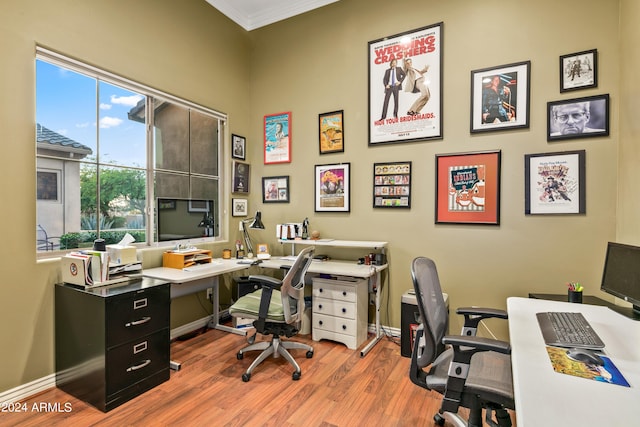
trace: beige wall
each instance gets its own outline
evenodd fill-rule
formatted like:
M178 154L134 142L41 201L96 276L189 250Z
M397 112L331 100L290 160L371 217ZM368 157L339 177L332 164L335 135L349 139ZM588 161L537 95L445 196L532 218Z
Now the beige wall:
M621 181L637 178L637 123L633 119L639 84L632 81L639 57L635 47L640 34L634 26L640 14L634 0L517 1L507 7L495 0L395 1L391 7L381 0L344 0L309 13L247 33L200 0L142 0L138 1L8 0L3 3L0 19L0 48L3 64L0 118L5 156L0 162L3 202L0 225L5 243L0 250L3 279L0 289L0 338L7 348L0 356L0 392L53 373L53 285L58 279L58 261L36 262L33 251L35 169L34 152L34 47L37 43L148 85L229 114L227 132L247 136L248 160L252 166L249 211L262 210L267 229L256 237L272 244L274 254L283 250L273 240L275 223L308 219L325 237L388 240L391 265L382 316L383 324L399 327L401 294L411 286L409 264L416 255L433 256L453 307L472 304L505 307L505 297L531 292L563 292L566 280L580 280L588 293L606 297L597 291L606 241L616 239L616 231L628 241L640 240L631 183L621 183L621 195L617 189L618 161ZM444 140L437 141L367 147L367 41L444 21ZM434 154L502 149L501 226L434 225ZM470 136L469 129L470 70L531 59L531 129ZM587 214L578 216L524 216L524 154L586 149L587 153ZM546 102L604 93L611 94L611 137L546 143ZM413 160L412 210L373 210L371 204L373 162ZM313 165L338 162L352 162L352 208L349 214L317 214L313 212ZM599 88L559 94L558 55L595 48L599 51ZM262 165L262 116L283 111L293 112L293 162L285 165ZM345 153L318 155L317 114L338 109L345 110ZM291 204L261 204L260 176L291 175ZM181 300L172 304L172 327L194 320L189 303ZM144 267L160 265L159 250L144 252ZM504 323L490 323L500 337L507 337ZM237 225L233 222L230 237L235 241ZM615 216L617 199L622 212Z

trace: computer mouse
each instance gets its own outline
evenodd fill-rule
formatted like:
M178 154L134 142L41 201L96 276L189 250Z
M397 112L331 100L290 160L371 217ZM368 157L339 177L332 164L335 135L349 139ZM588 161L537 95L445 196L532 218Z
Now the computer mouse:
M604 365L604 360L592 351L585 349L580 349L574 348L566 351L567 355L570 359L588 364L596 365L599 366Z

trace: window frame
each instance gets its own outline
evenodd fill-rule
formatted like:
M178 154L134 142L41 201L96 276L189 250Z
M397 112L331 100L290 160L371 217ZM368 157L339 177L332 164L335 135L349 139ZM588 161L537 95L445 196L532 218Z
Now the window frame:
M170 246L176 242L159 242L156 238L156 199L154 185L156 172L162 172L161 168L156 169L155 159L154 124L154 112L153 108L154 100L160 100L172 103L192 111L209 116L218 121L217 131L217 174L209 175L217 181L217 190L218 200L217 212L219 231L218 236L195 239L189 239L190 243L225 241L228 237L228 218L226 206L227 192L225 181L225 146L227 122L227 115L217 111L150 87L77 60L40 46L36 46L35 60L44 61L52 65L73 71L91 78L124 88L137 93L146 97L145 111L146 139L146 163L144 167L146 184L146 193L145 210L143 214L146 218L146 242L137 242L139 246ZM36 249L37 258L51 257L51 251L44 253ZM197 177L203 175L189 171L188 177ZM97 167L105 167L98 158L94 163ZM49 170L41 169L36 166L36 173ZM36 193L34 199L37 205L40 201ZM58 192L58 201L62 203L59 187ZM42 158L48 157L36 154L35 159ZM136 169L127 166L116 165L128 169ZM59 174L58 179L58 187L62 178Z

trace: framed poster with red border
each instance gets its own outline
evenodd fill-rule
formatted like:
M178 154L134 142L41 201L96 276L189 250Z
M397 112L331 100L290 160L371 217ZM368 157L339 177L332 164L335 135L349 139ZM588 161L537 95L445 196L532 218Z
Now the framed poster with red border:
M501 150L494 151L448 154L436 155L436 199L435 224L445 223L499 225L500 201L500 182Z

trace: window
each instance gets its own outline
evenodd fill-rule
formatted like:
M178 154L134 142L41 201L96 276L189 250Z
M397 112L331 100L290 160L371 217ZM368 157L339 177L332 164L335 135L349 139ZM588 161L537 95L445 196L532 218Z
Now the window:
M36 223L50 235L59 236L55 249L72 249L91 246L95 238L104 238L108 244L117 242L128 232L138 241L151 244L157 241L155 201L159 197L192 200L214 200L213 225L203 236L221 236L220 169L221 138L226 117L222 114L78 62L42 48L38 48L36 58L36 167L37 181L36 204ZM37 252L42 251L42 245L36 244Z

